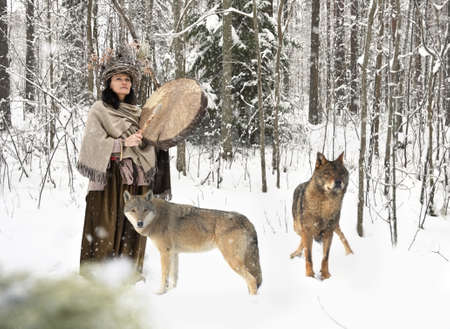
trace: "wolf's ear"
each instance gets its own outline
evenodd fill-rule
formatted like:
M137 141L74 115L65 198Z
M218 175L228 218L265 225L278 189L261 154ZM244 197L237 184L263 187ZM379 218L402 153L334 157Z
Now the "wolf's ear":
M128 202L130 200L131 196L131 194L127 191L125 190L123 195L124 197L125 202Z
M152 190L149 190L144 196L145 201L149 201L153 198L153 194Z
M316 168L318 168L323 165L327 163L328 161L322 153L319 152L317 153Z
M344 152L342 152L336 160L337 161L341 163L342 164L343 164L344 156Z

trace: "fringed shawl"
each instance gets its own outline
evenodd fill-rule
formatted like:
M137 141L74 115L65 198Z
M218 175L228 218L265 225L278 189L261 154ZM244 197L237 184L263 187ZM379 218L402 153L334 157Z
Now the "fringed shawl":
M120 103L119 109L115 109L101 101L98 101L94 103L89 112L77 164L77 168L81 174L93 181L106 184L107 179L107 170L115 138L125 138L137 132L141 110L136 106L124 103ZM154 147L149 144L144 147L123 147L123 158L131 158L135 164L142 167L147 177L151 179L155 171L155 152Z

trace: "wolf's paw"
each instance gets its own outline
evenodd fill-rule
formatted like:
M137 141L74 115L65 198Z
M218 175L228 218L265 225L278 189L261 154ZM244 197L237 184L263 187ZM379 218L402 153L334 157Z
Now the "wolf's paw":
M324 280L330 278L331 276L331 274L327 271L321 271L320 275L319 279L320 277L320 280Z
M157 295L162 295L166 293L168 289L166 288L168 287L164 287L162 288L161 288L155 292Z
M312 271L306 271L305 275L308 277L313 277L314 278L315 277L315 273L311 270Z
M296 257L301 257L302 255L301 251L300 253L296 252L294 252L290 254L290 259L292 259Z

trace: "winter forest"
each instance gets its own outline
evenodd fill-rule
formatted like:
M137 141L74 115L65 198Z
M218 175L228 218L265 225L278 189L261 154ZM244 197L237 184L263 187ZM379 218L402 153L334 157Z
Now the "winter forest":
M334 328L450 328L450 319L446 310L450 289L450 1L446 0L245 0L0 0L0 323L15 329L19 310L35 311L38 317L59 318L65 307L88 312L86 317L98 317L85 327L74 316L66 326L42 322L41 328ZM162 297L151 293L159 277L159 255L150 245L144 269L148 281L129 288L89 288L70 276L77 273L87 182L75 168L89 107L101 96L100 68L106 53L121 44L133 44L146 68L136 97L140 106L165 82L185 77L197 80L208 98L207 110L189 137L170 149L172 202L244 213L254 224L258 235L264 280L259 294L249 299L241 279L228 269L219 254L190 254L180 260L180 287ZM344 151L344 163L351 176L342 209L341 226L355 254L346 256L338 238L334 237L330 258L332 278L322 281L304 277L304 258L288 259L300 240L292 227L292 193L297 185L310 179L318 151L333 161ZM126 266L113 265L100 271L109 278L124 274ZM314 245L315 266L319 266L322 253L321 245ZM53 312L43 306L54 298L62 305ZM101 312L119 313L106 322ZM17 287L35 287L33 292L17 291ZM20 328L35 328L24 322ZM51 290L55 295L41 297ZM91 297L78 291L90 291Z

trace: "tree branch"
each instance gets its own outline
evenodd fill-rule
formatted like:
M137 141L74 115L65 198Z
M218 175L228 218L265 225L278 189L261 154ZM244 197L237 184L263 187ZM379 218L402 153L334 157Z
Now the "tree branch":
M127 25L131 35L132 35L133 39L133 40L138 46L139 48L139 44L138 37L135 31L134 27L132 23L127 16L124 11L116 0L111 0L114 6L114 7L121 17L123 18Z

